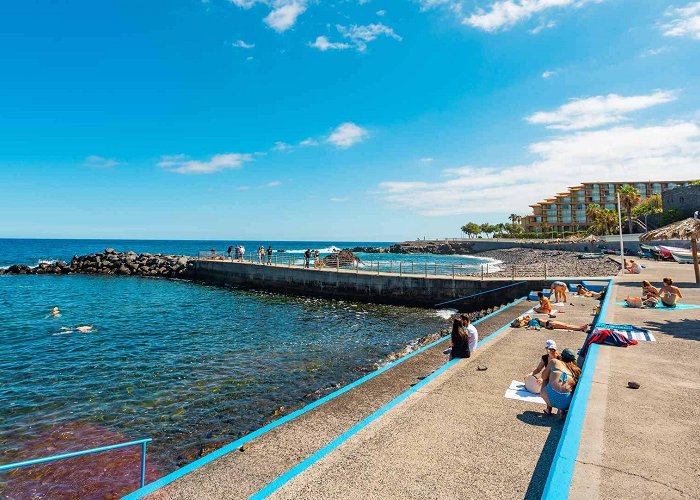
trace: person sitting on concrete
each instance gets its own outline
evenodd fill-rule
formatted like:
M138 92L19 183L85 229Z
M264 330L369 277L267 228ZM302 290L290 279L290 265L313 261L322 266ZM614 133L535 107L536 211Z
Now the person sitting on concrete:
M526 375L524 381L526 389L533 394L539 394L541 390L542 380L536 376L546 368L550 360L559 358L559 354L557 350L557 346L555 340L550 339L545 342L546 353L541 356L541 358L537 366L533 371Z
M580 284L576 285L577 290L577 294L580 296L590 297L595 298L599 298L602 296L603 292L594 292L587 289Z
M661 289L654 286L647 280L642 280L642 291L644 296L649 297L651 296L656 297L661 297Z
M540 306L532 310L536 313L550 314L552 310L550 299L545 297L543 292L539 291L537 294Z
M564 416L570 405L573 392L581 374L581 370L576 363L576 355L572 349L566 348L561 353L559 359L551 359L542 374L542 389L540 393L546 404L545 414L552 415L552 408L557 408L559 416Z
M471 354L469 347L469 336L463 325L461 318L459 318L454 320L451 334L451 350L449 353L450 357L448 358L451 360L455 358L469 358Z
M478 332L476 328L472 323L468 315L462 315L461 317L462 325L466 330L468 337L468 341L470 353L473 353L477 347L478 341Z
M667 277L662 280L664 284L660 290L660 299L664 306L669 307L674 307L679 303L679 299L683 298L682 294L679 288L673 285L673 278Z
M641 269L640 265L633 260L629 260L629 264L626 259L623 259L623 266L626 272L632 274L639 274L641 273Z
M560 281L556 281L551 284L550 289L550 300L553 294L556 303L564 303L567 301L567 297L566 292L568 287L567 287L566 283Z

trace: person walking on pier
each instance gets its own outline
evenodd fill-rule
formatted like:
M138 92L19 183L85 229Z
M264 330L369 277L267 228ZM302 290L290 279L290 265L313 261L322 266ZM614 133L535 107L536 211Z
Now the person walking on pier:
M233 250L233 246L231 245L230 244L227 250L227 255L230 260L231 256Z
M309 269L310 265L311 251L312 250L308 249L304 252L304 267Z
M240 245L240 251L239 249L240 255L240 261L243 261L245 257L245 249L244 245Z
M273 263L271 263L273 251L273 250L270 244L267 249L267 265L271 265Z

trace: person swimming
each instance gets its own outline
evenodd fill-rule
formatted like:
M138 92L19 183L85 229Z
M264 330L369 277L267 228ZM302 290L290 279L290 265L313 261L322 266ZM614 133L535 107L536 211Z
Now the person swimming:
M51 316L56 317L60 317L60 311L58 307L56 306L52 308L51 315Z

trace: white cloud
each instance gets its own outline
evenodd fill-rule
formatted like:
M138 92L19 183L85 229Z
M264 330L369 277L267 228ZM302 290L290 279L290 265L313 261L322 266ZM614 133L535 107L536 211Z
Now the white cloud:
M330 201L337 203L344 203L349 201L352 199L349 197L334 197L330 198Z
M544 71L541 76L542 76L543 79L548 79L556 75L557 73L558 72L554 71L546 70L548 71Z
M423 157L422 159L421 157L419 161L422 163L432 163L434 160L434 158L430 157Z
M228 169L237 169L242 167L245 162L252 161L252 155L248 154L230 153L212 155L208 161L192 160L186 155L169 155L163 156L157 165L171 172L183 174L208 174L222 171Z
M255 44L249 44L242 40L238 40L232 43L232 47L247 49L251 49L255 47Z
M386 10L385 10L381 9L383 10L379 10L376 12L376 16L377 15L381 17L385 15L386 14Z
M700 162L700 122L684 121L645 127L615 127L602 130L574 132L549 140L531 144L527 149L538 158L531 163L495 168L480 168L468 166L442 171L446 180L438 182L391 181L380 183L380 193L389 204L395 207L409 209L424 215L437 216L494 212L503 212L506 205L509 212L529 213L528 205L579 182L641 181L674 179L681 180L697 178L697 166Z
M282 183L279 181L271 181L261 186L261 188L268 188L279 187Z
M665 36L676 37L688 37L693 39L700 40L700 2L692 2L681 8L671 8L666 11L665 16L673 18L667 23L662 25L663 33Z
M319 144L318 141L312 138L308 138L301 141L300 140L299 146L302 147L307 147L316 146Z
M289 29L296 23L297 19L306 9L306 2L302 0L279 0L273 4L273 9L263 20L269 27L278 32L283 32Z
M360 25L354 25L347 27L340 25L337 26L338 31L346 38L350 39L355 45L358 51L364 51L368 43L380 36L386 36L399 41L403 39L393 31L393 29L381 23L373 23L371 24L362 26Z
M521 22L528 20L533 16L549 9L569 7L577 8L592 2L599 3L604 0L499 0L493 2L488 9L477 8L475 12L463 19L463 23L488 32L495 32L508 29Z
M647 50L643 52L642 52L641 56L644 57L652 57L668 51L669 49L668 47L662 46L664 47L652 48Z
M282 141L276 141L272 149L275 151L284 151L292 149L291 145Z
M314 42L310 42L308 45L321 51L334 50L343 50L347 49L352 48L352 45L346 43L338 42L330 42L326 36L318 36Z
M626 114L675 100L675 93L667 91L658 91L651 94L625 97L615 94L611 94L583 99L575 99L550 112L538 112L525 118L528 122L547 126L547 128L563 130L576 130L597 127L621 122L627 119Z
M309 43L309 46L325 51L330 49L341 50L353 48L360 52L365 51L368 43L374 41L380 36L386 36L401 42L401 37L395 33L393 29L381 23L374 23L367 25L352 25L348 27L341 25L337 25L336 27L340 34L352 43L332 42L325 36L319 36L313 43Z
M114 168L122 163L112 158L107 158L100 156L94 155L90 155L83 161L83 166L90 168L107 169Z
M368 135L368 131L352 122L347 122L337 126L327 139L328 142L340 148L348 148L366 139Z
M258 3L266 3L262 0L228 0L232 3L240 8L249 9Z
M535 27L529 30L528 29L529 33L534 34L538 34L542 31L546 29L550 29L556 27L556 22L552 21L546 22L543 21Z

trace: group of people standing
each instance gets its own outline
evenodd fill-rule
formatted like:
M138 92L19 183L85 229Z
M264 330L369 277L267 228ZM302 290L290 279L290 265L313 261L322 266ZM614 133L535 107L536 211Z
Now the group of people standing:
M304 268L310 268L310 263L312 256L314 260L314 268L320 268L320 254L319 250L315 250L307 249L304 253Z
M270 244L267 249L261 245L256 252L257 263L264 265L272 265L272 256L274 251ZM227 250L227 256L238 261L243 261L245 258L245 247L242 245L230 245Z

